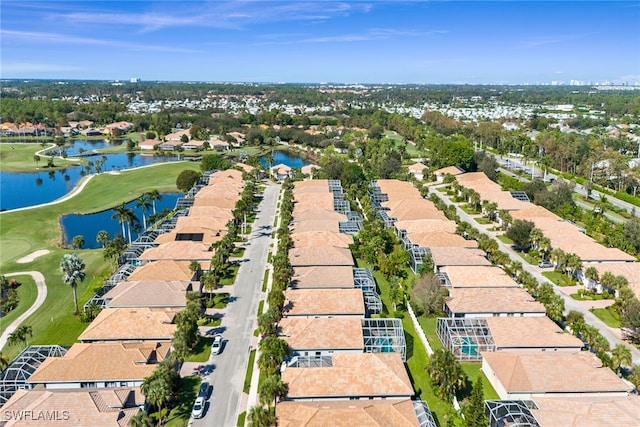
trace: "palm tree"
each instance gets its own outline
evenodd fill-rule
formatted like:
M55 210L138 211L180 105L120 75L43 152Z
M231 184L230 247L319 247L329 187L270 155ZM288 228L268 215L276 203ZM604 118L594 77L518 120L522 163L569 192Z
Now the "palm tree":
M523 266L522 262L512 260L510 266L510 268L511 272L515 279L519 279L518 278L520 274L523 270Z
M427 368L431 381L441 398L449 400L453 399L457 391L463 389L466 384L466 376L455 356L452 352L444 348L442 348L434 352Z
M40 156L36 154L34 154L33 158L36 164L36 169L38 166L38 164L40 160Z
M78 236L74 236L72 240L72 245L74 248L81 249L85 242L84 237L81 235L76 235Z
M538 246L540 241L544 236L542 232L539 228L535 227L531 230L530 234L530 238L532 245L535 249L538 249Z
M161 425L163 420L163 407L173 399L179 382L179 376L172 366L163 360L149 376L145 378L140 388L147 401L159 410L158 425Z
M75 310L73 315L77 315L79 312L77 298L77 283L83 281L85 277L85 273L84 271L85 265L81 258L77 254L73 253L74 254L65 254L62 258L60 264L60 268L63 275L62 279L64 283L70 285L73 291L74 303Z
M129 419L128 423L128 427L149 427L153 426L153 422L149 416L144 410L140 410L139 412Z
M16 345L21 342L24 345L20 348L26 348L28 344L28 337L33 337L33 331L31 326L27 325L22 325L9 335L8 340L9 345Z
M259 387L260 403L264 405L270 405L271 402L273 402L275 407L277 403L278 398L286 397L287 391L287 386L283 383L281 378L278 373L273 373L266 378Z
M0 372L7 368L9 366L10 362L9 357L5 354L1 352L0 353Z
M581 269L582 267L582 261L579 256L573 253L567 255L566 264L567 271L569 276L572 277L574 276L576 271Z
M97 234L96 239L97 242L101 244L103 248L105 247L110 238L108 232L104 230L100 230Z
M586 270L584 274L585 277L590 280L594 283L597 283L599 280L599 275L598 270L593 266L589 266Z
M621 367L624 365L626 366L631 365L632 361L632 357L631 350L626 346L622 344L617 344L613 349L611 353L613 363L616 368L616 373L620 374Z
M269 410L261 406L255 406L250 409L248 416L248 422L249 427L270 427L273 423L273 418Z
M143 230L146 230L147 227L146 222L146 211L152 207L152 205L149 193L144 193L137 199L136 204L136 208L141 208L143 221Z
M260 342L260 354L258 362L258 365L261 371L268 372L274 372L279 368L281 363L285 359L289 352L289 347L286 341L283 340L274 335L269 335Z
M555 264L555 268L558 269L562 267L566 260L566 253L560 248L555 248L551 251L550 256L550 260Z
M125 232L124 224L127 223L128 239L129 243L133 242L132 241L131 234L131 226L137 219L134 212L131 208L126 207L125 202L113 209L116 212L112 215L112 219L117 219L122 227L123 235L126 235Z
M159 190L155 189L148 193L149 199L152 203L154 216L155 215L157 214L156 209L156 201L162 201L162 195L157 191Z

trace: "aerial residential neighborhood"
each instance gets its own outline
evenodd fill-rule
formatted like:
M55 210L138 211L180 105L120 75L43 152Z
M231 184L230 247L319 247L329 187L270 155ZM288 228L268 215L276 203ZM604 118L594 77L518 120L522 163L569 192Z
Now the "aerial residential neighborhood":
M0 427L100 426L111 427L570 427L640 427L640 119L639 8L627 2L312 2L156 1L131 2L1 2L0 7L0 226Z

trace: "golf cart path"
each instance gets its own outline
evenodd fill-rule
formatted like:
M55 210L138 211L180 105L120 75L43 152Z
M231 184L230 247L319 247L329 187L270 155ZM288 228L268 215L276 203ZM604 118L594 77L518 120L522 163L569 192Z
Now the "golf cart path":
M47 289L44 276L39 271L26 271L24 272L17 272L6 274L4 275L7 277L22 275L29 275L34 279L37 290L37 296L35 301L32 306L17 318L10 324L4 328L4 330L0 336L0 350L4 347L8 339L9 335L17 329L23 321L24 321L37 310L38 310L45 300L47 295Z

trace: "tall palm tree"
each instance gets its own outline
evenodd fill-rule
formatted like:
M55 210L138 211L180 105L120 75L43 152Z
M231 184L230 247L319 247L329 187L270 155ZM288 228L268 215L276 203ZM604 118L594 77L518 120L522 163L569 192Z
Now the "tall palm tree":
M444 398L451 400L455 395L457 391L463 389L466 384L466 376L455 356L450 350L442 348L438 350L433 354L427 367L432 383L439 394Z
M127 216L126 210L127 210L125 203L124 202L120 205L119 205L112 209L114 212L112 216L112 219L117 219L122 228L122 236L126 238L125 224Z
M97 233L96 240L97 242L101 244L103 248L106 246L107 242L109 242L110 237L107 231L103 230L101 230Z
M9 335L8 340L8 345L16 345L20 343L22 344L21 349L26 348L28 344L28 338L33 336L33 331L31 326L27 325L22 325Z
M154 216L155 215L157 214L156 209L156 201L162 201L162 196L157 189L155 189L148 193L149 197L149 199L152 203Z
M278 373L273 373L266 378L259 387L260 403L264 405L269 405L273 402L274 409L279 398L286 396L287 392L287 385L283 383L282 379Z
M70 285L73 291L74 303L75 310L73 315L77 315L79 312L77 298L77 283L83 281L85 277L85 273L84 271L85 265L81 258L77 254L73 253L74 254L65 254L62 258L60 264L60 268L63 275L62 279L64 283Z
M274 335L269 335L260 342L260 354L258 362L258 365L261 371L270 372L275 372L289 353L289 348L287 342Z
M632 357L631 350L626 346L622 344L618 344L613 348L612 352L612 357L613 363L616 368L616 371L619 375L622 365L628 366L632 364Z
M136 201L136 208L140 208L142 212L143 224L143 230L146 230L147 227L146 222L146 211L152 207L152 205L150 197L150 193L143 193Z
M139 412L129 419L128 423L128 427L149 427L153 426L153 422L149 416L144 410L140 410Z

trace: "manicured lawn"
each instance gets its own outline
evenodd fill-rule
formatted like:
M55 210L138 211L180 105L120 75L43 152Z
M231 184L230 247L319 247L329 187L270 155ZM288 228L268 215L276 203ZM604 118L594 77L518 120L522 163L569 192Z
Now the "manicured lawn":
M484 374L480 370L481 366L481 362L461 362L460 364L468 379L468 386L466 390L461 394L467 397L470 395L471 389L473 384L476 380L479 375L481 375L483 384L484 400L500 400L498 395Z
M475 220L478 224L487 225L494 223L489 219L485 217L477 217L479 218L475 218Z
M472 215L476 215L480 214L480 211L474 208L468 204L464 204L460 206L459 207L466 213Z
M547 271L542 273L542 275L551 281L558 286L564 287L565 286L575 286L576 282L572 280L566 275L558 271Z
M164 426L169 427L183 427L188 425L188 423L194 402L195 402L201 381L200 377L196 376L189 376L181 379L181 383L178 395L178 403L171 411Z
M262 314L265 300L261 300L259 303L258 310L257 314L258 316Z
M244 412L240 413L238 417L237 423L237 427L244 427L247 413L245 410Z
M228 303L230 297L230 293L218 293L213 296L212 308L221 309L226 307ZM206 305L209 306L209 304Z
M37 291L35 283L31 276L13 276L8 280L15 279L22 284L16 290L19 297L19 302L16 308L1 318L0 323L0 331L1 331L29 308L35 301L37 295Z
M240 265L235 264L231 264L226 266L222 273L222 277L220 279L220 285L225 286L229 286L234 285L237 274Z
M245 252L245 248L243 247L237 247L233 252L231 255L231 257L238 258L242 258Z
M72 252L59 248L62 238L58 220L61 215L74 212L89 213L108 209L124 201L132 200L144 192L154 189L161 191L175 191L175 180L181 170L198 168L198 163L183 162L158 165L113 175L107 173L94 177L79 195L63 203L23 211L3 213L0 217L0 271L5 274L10 272L30 270L40 271L45 277L49 293L42 307L24 322L33 328L33 337L29 340L29 344L49 344L72 345L87 325L73 314L73 300L71 287L62 283L59 263L63 254ZM77 286L78 302L80 309L110 275L108 262L103 259L102 250L79 250L78 253L85 263L86 280ZM16 260L38 249L47 249L51 252L27 264L15 264ZM1 350L10 357L15 357L19 351L19 347L7 347Z
M33 143L0 143L0 160L2 164L2 171L7 172L30 172L38 170L48 170L47 165L48 157L42 155L37 165L34 159L35 153L44 150L57 146L55 144L47 142L44 148L38 141ZM67 167L79 164L81 162L56 158L54 162L56 167Z
M243 392L247 394L249 393L252 378L254 361L255 361L256 350L251 350L245 376L243 387Z
M512 240L505 235L503 234L496 236L499 240L506 244L511 245L514 243Z
M185 358L185 362L201 362L203 363L208 361L210 355L213 338L205 337L201 336L198 341L191 355Z
M410 157L420 157L420 153L414 144L407 143L403 142L403 138L395 131L387 130L383 132L383 136L390 139L394 141L395 146L397 147L401 145L406 145L406 150Z
M262 288L262 292L266 292L267 289L268 279L269 270L265 270L263 280Z
M591 309L589 310L608 326L614 328L621 328L620 317L610 306L606 308L599 308Z
M436 333L437 317L429 317L419 316L418 321L422 328L433 351L435 351L443 347L441 342Z

